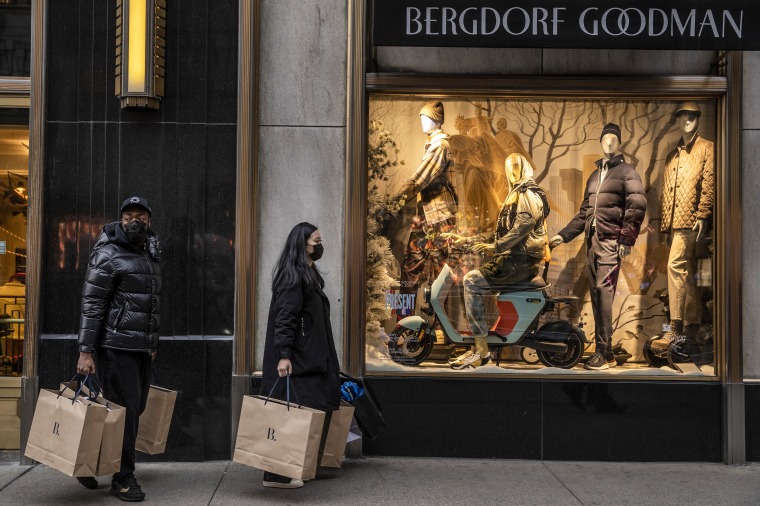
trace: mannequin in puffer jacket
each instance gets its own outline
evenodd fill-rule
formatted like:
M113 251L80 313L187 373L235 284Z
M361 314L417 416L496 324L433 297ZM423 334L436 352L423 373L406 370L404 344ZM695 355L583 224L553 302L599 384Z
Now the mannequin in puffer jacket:
M629 254L637 239L646 210L646 198L641 179L634 167L627 163L620 152L621 132L618 125L610 123L603 128L600 141L604 157L596 162L597 168L589 177L584 194L584 200L577 215L550 242L552 248L564 242L568 242L584 232L587 248L587 259L586 270L588 278L595 325L595 337L596 351L585 365L586 369L605 370L616 365L612 349L612 308L620 269L620 260Z
M140 415L145 407L150 386L151 366L158 342L159 319L158 315L161 285L158 238L149 227L152 212L146 200L134 195L123 202L121 209L121 221L107 224L98 238L91 254L83 290L81 319L78 339L80 355L77 368L79 374L96 374L104 395L108 400L127 408L120 471L113 476L111 494L124 501L141 501L145 497L134 476L135 464L135 445ZM77 478L86 488L97 488L98 484L94 477Z

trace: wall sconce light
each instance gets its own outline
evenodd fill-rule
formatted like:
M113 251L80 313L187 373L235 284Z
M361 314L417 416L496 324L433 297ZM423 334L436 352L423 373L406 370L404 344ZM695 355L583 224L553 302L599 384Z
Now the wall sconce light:
M115 94L121 99L121 108L141 108L158 109L164 93L165 59L165 36L166 0L117 0L116 17L116 51Z

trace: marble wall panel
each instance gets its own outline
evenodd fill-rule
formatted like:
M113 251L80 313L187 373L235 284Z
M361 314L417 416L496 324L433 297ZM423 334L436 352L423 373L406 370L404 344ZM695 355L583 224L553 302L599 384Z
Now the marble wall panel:
M347 41L347 3L342 0L261 0L261 33L260 94L259 98L261 125L300 125L344 126L345 122L346 56Z
M324 258L317 263L325 278L326 284L325 291L331 302L331 320L339 359L342 355L343 293L345 264L343 258L345 189L345 130L341 128L262 127L259 164L259 208L257 258L258 262L257 275L256 369L260 371L266 330L267 317L271 295L271 276L273 267L293 226L302 221L312 222L320 229L325 247Z
M760 51L753 52L745 52L743 55L744 60L743 103L743 129L760 129Z
M760 284L758 274L760 270L760 236L756 227L760 220L760 207L757 203L760 192L760 178L758 177L756 160L760 159L760 130L745 130L743 134L742 193L742 225L743 229L742 240L743 273L742 294L742 320L744 367L744 374L746 378L760 379L760 313L757 308L760 307Z

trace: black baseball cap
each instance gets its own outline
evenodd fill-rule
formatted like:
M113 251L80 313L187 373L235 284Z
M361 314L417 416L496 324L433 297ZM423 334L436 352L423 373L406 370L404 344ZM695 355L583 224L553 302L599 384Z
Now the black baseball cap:
M127 208L134 207L139 207L145 209L152 217L152 211L146 199L137 195L126 198L123 202L120 209L120 214L124 212Z

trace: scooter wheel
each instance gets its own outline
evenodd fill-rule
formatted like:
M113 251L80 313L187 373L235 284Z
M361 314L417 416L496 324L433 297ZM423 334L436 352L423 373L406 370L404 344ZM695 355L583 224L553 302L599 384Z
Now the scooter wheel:
M664 351L656 351L650 346L655 340L659 340L663 336L657 335L648 339L643 348L643 355L647 363L651 366L657 368L668 366L669 364L667 357L667 353Z
M429 334L424 334L420 340L418 337L419 331L401 327L397 327L393 333L393 337L388 343L389 352L393 361L403 365L418 365L428 357L432 349L433 339Z
M696 341L689 338L687 338L680 340L671 342L667 351L667 357L669 365L674 369L682 373L682 370L678 364L691 363L695 362L695 357L699 356L700 349Z
M555 321L546 324L538 330L538 340L540 340L542 335L552 336L552 341L559 342L563 342L567 347L566 352L560 352L538 351L537 354L541 363L548 367L553 367L569 369L573 368L581 360L584 350L584 343L581 336L572 325L564 321ZM558 335L562 337L561 341L557 340Z

